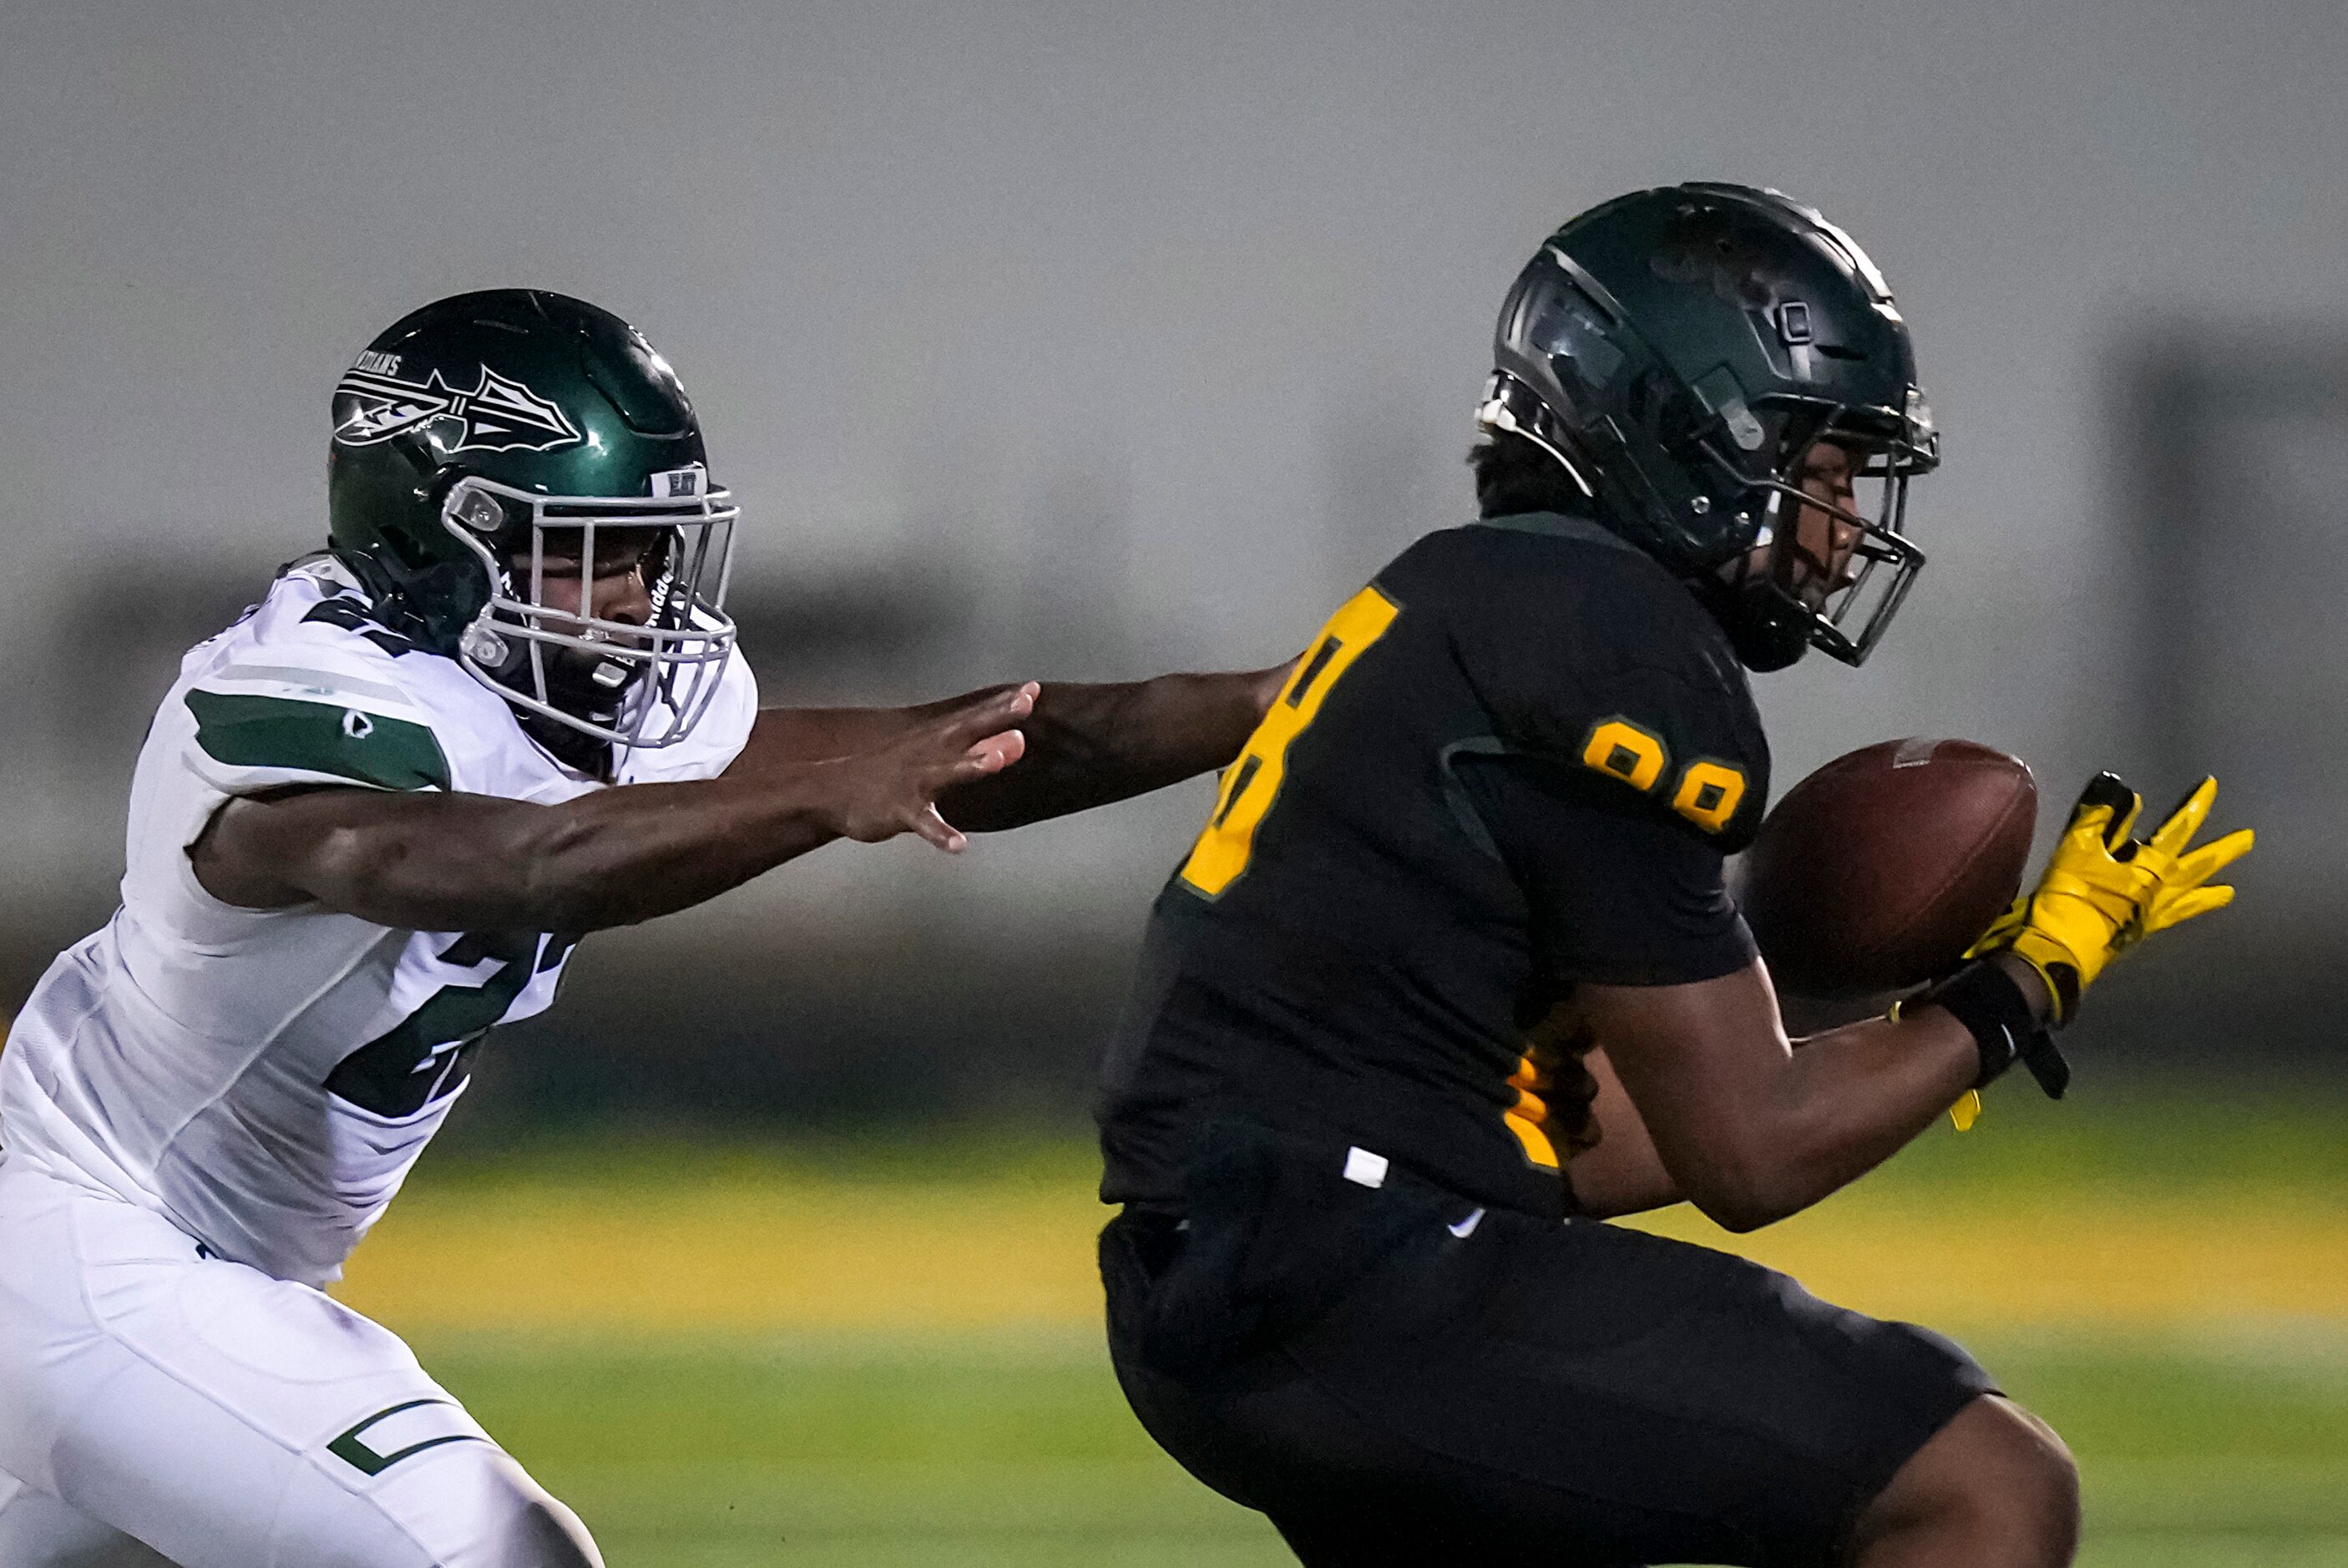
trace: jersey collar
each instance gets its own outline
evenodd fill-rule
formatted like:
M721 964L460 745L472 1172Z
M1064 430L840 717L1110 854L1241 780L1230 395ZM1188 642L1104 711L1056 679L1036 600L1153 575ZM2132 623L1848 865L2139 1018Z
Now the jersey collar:
M1587 517L1546 511L1514 513L1478 519L1476 525L1611 546L1645 558L1645 552L1594 520Z

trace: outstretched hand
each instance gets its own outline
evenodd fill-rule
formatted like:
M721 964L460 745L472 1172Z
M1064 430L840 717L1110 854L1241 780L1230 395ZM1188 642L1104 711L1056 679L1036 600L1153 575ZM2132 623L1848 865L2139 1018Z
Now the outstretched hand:
M2209 882L2254 846L2254 833L2243 829L2196 848L2193 844L2218 797L2215 779L2204 779L2147 841L2131 838L2143 803L2137 792L2113 775L2101 774L2085 790L2038 885L2017 901L1971 950L1974 955L2009 950L2039 973L2054 1000L2054 1023L2066 1023L2075 1016L2081 995L2112 960L2147 936L2225 906L2233 900L2232 887Z
M1019 759L1025 748L1025 736L1015 725L1032 710L1039 687L1032 683L983 694L944 707L871 749L817 765L834 773L833 814L840 836L875 843L911 830L946 852L959 852L966 844L966 836L945 820L935 805L941 792L994 774Z

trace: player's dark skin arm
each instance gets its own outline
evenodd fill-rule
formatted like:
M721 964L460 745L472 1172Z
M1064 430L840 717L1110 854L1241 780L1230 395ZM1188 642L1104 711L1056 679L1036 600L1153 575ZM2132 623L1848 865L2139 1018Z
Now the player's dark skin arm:
M1261 720L1293 667L1293 661L1263 670L1223 674L1173 674L1138 682L1107 684L1053 683L1043 686L1022 727L1026 748L1018 767L949 788L939 799L940 810L957 826L972 831L1002 830L1128 799L1230 764ZM986 695L983 692L911 708L772 709L762 712L735 770L748 773L797 765L875 744L956 704Z
M1758 962L1716 980L1671 987L1583 986L1576 997L1595 1036L1606 1042L1604 1060L1591 1062L1601 1088L1595 1109L1602 1135L1599 1147L1571 1161L1576 1198L1594 1214L1628 1212L1683 1196L1729 1231L1747 1232L1799 1212L1874 1168L1918 1135L1974 1083L1981 1061L1971 1032L1941 1007L1914 1008L1896 1022L1877 1017L1807 1038L1797 1051L1784 1033L1766 969ZM2048 1000L2034 974L2017 962L2008 965L2044 1019ZM1610 1109L1609 1078L1622 1092Z
M1014 727L1033 702L1033 686L1004 689L936 706L882 742L835 758L733 771L715 780L619 786L552 806L468 794L396 794L349 789L310 789L230 800L189 850L197 881L217 899L246 908L280 908L312 903L396 929L520 930L577 934L647 920L701 903L840 836L872 842L911 830L943 849L959 849L963 838L934 809L941 790L985 777L1017 760L1023 739Z
M1684 1195L1661 1161L1649 1132L1603 1049L1591 1049L1581 1060L1598 1088L1590 1110L1600 1137L1595 1146L1574 1154L1569 1163L1568 1176L1578 1210L1595 1218L1608 1218L1655 1210L1684 1201Z

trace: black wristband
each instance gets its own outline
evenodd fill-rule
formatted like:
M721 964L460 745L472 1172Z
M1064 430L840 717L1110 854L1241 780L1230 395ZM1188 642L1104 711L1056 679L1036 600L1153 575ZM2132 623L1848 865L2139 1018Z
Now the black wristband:
M1913 998L1902 1010L1903 1014L1921 1006L1938 1006L1956 1018L1973 1037L1979 1056L1979 1070L1973 1088L1984 1088L2021 1059L2050 1098L2061 1098L2069 1078L2068 1065L2033 1011L2024 989L2001 964L1985 959L1972 962Z

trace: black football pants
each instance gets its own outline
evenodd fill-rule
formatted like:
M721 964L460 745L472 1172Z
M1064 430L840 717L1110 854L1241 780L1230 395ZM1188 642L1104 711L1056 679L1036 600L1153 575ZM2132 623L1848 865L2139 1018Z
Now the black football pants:
M1939 1336L1830 1306L1783 1275L1726 1254L1589 1220L1557 1221L1477 1206L1397 1173L1377 1191L1343 1182L1330 1151L1280 1148L1277 1171L1219 1189L1187 1212L1128 1211L1100 1238L1110 1346L1120 1383L1144 1426L1187 1470L1225 1496L1267 1513L1309 1568L1693 1563L1823 1568L1838 1560L1858 1514L1914 1451L1991 1382L1962 1350Z

